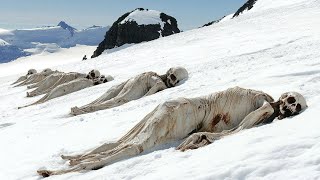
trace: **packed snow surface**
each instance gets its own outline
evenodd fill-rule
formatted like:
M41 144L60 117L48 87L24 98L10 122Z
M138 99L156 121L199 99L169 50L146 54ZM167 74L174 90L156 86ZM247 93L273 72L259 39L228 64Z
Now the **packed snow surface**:
M162 29L164 24L160 18L160 16L161 12L155 10L151 10L145 9L144 10L136 9L128 15L125 19L120 22L120 24L123 24L127 22L134 21L139 25L157 24L160 24Z
M10 70L16 75L0 74L0 145L1 149L0 160L0 179L40 179L35 170L46 168L51 169L67 168L67 162L60 158L60 154L77 154L96 147L104 143L116 141L159 104L167 100L183 97L195 97L212 93L236 86L261 90L270 94L276 99L283 93L289 91L297 91L305 96L309 107L299 115L266 125L257 127L226 137L200 149L183 152L176 151L175 147L181 142L161 146L137 156L106 166L100 170L54 176L47 179L72 179L76 180L105 179L268 179L276 180L291 179L320 179L320 123L319 118L320 102L320 0L286 0L278 6L277 1L265 0L258 0L262 2L269 2L269 8L254 7L252 11L214 25L173 35L153 41L136 45L111 53L104 54L92 60L72 62L50 68L67 72L71 71L86 72L96 67L101 73L113 75L116 80L101 85L85 89L41 104L18 110L17 107L36 101L41 97L26 98L26 87L13 88L10 84L20 76L26 73L29 67L24 67L17 64L10 66L0 66L0 72ZM84 105L96 99L114 85L118 84L133 76L146 71L153 71L163 74L172 66L184 66L189 72L189 79L177 87L171 88L115 108L73 117L68 115L71 107ZM57 56L55 60L68 62L70 58L64 58ZM38 70L51 66L49 63L37 66ZM32 63L35 59L20 60L20 63ZM43 56L43 60L55 61L48 56ZM77 57L79 52L70 53Z

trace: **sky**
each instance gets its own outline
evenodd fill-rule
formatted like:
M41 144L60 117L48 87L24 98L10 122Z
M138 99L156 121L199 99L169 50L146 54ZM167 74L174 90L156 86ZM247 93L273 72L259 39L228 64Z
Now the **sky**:
M79 29L95 25L105 26L110 25L122 15L139 7L161 11L176 18L180 29L185 30L195 28L214 20L219 19L225 15L233 13L242 5L247 1L245 0L162 0L49 0L0 0L0 28L8 29L27 28L38 27L50 25L57 25L61 20L65 21L70 25Z

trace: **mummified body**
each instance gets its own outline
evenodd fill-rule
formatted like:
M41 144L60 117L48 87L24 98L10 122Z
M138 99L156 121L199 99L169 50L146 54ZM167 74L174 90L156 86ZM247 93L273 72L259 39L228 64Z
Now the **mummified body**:
M26 79L22 81L19 81L21 82L13 87L16 87L21 86L28 85L32 84L37 83L44 79L50 75L54 73L56 73L59 71L52 71L51 69L47 68L48 69L44 69L42 72L38 73L34 73L30 75L28 75ZM20 79L19 77L18 81Z
M37 101L29 105L23 106L24 107L19 107L19 109L33 105L43 103L51 99L58 97L75 92L80 90L86 88L96 85L108 82L113 80L113 77L109 76L105 77L104 75L99 76L101 77L91 76L93 77L84 74L85 77L82 77L82 73L80 78L76 78L76 79L69 82L68 81L64 83L60 84L53 88L49 89L47 94ZM94 70L96 74L100 74L98 70ZM42 87L42 84L41 86L38 87ZM71 73L74 74L76 73Z
M59 72L57 73L52 74L41 81L33 85L27 87L30 88L35 88L36 86L36 89L30 92L27 92L27 97L32 97L47 93L54 89L56 87L60 85L74 80L79 78L83 78L87 75L83 73L72 72L68 73Z
M199 147L204 146L227 135L249 128L261 123L270 122L276 117L281 115L281 109L288 109L282 100L273 103L273 98L264 92L236 87L204 97L186 99L188 98L181 98L176 100L168 101L158 106L146 116L125 135L116 142L105 144L91 151L81 155L73 156L62 156L62 158L70 160L71 169L54 171L40 170L37 172L44 177L76 171L97 169L123 159L137 155L156 146L185 138L188 138L176 148L182 151L189 149L195 149ZM295 105L301 107L294 112L290 111L292 113L282 117L293 115L307 106L304 99L299 93L299 98L296 98Z
M143 73L132 78L127 81L122 83L119 85L111 87L106 93L96 100L84 106L80 107L73 107L71 110L71 114L76 115L83 114L100 110L107 109L119 106L128 102L132 100L135 100L145 96L151 95L156 93L167 88L173 87L177 84L182 80L186 79L188 77L188 73L186 69L181 67L175 67L168 70L166 74L161 76L154 72L149 72Z
M18 80L17 79L14 83L10 84L13 85L23 81L27 79L30 75L35 74L38 72L34 69L29 69L26 75L19 77Z

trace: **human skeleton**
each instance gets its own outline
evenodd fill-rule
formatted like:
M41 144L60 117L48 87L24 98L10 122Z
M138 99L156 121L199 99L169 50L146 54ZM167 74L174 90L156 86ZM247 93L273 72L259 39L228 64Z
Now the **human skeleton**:
M264 92L236 87L202 97L194 98L180 98L176 100L168 101L158 106L151 112L147 115L125 135L117 141L112 143L107 143L93 150L83 154L74 156L62 156L63 159L70 160L70 168L65 170L50 171L46 170L38 170L39 174L44 177L78 171L85 170L95 170L120 160L132 157L157 146L186 138L176 149L183 151L190 149L195 149L212 143L227 135L233 134L241 130L251 128L259 124L272 122L274 118L279 117L279 119L298 114L307 107L306 101L302 95L295 92L284 93L277 102L273 102L273 98Z
M108 76L100 75L100 72L97 70L93 70L88 73L88 75L84 74L76 73L61 73L53 74L45 79L43 82L38 82L41 83L38 88L30 93L27 93L27 96L31 97L30 96L42 94L46 93L47 94L34 103L19 108L27 107L33 105L43 103L51 99L75 92L85 88L104 83L113 80L112 76Z
M80 107L73 107L71 110L71 114L76 115L92 112L100 110L107 109L119 106L128 102L134 100L138 99L142 97L154 94L167 88L173 87L177 85L181 81L188 77L188 73L186 69L182 67L175 67L169 69L166 74L161 76L154 72L149 72L143 73L132 78L118 85L112 87L104 94L96 100L84 106Z
M14 83L10 84L13 85L23 81L27 79L30 75L35 74L38 72L34 69L29 69L26 75L19 77L18 80L17 79Z
M54 73L56 73L59 71L53 71L49 68L45 69L42 72L38 73L34 73L27 75L27 78L25 80L21 81L19 81L21 82L13 87L15 87L27 85L37 83L44 79L50 75ZM22 79L24 78L22 77L21 76L18 80L21 78Z

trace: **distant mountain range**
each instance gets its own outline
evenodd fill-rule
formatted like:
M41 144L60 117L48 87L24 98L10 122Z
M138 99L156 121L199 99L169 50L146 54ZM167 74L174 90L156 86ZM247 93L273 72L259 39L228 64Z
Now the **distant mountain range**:
M110 27L94 26L85 29L79 30L69 25L65 21L60 21L57 26L47 26L38 28L28 29L6 30L0 30L0 63L8 62L16 59L20 57L42 52L45 51L54 52L60 48L67 48L72 47L78 44L83 45L98 45L104 38L105 33L107 32Z

